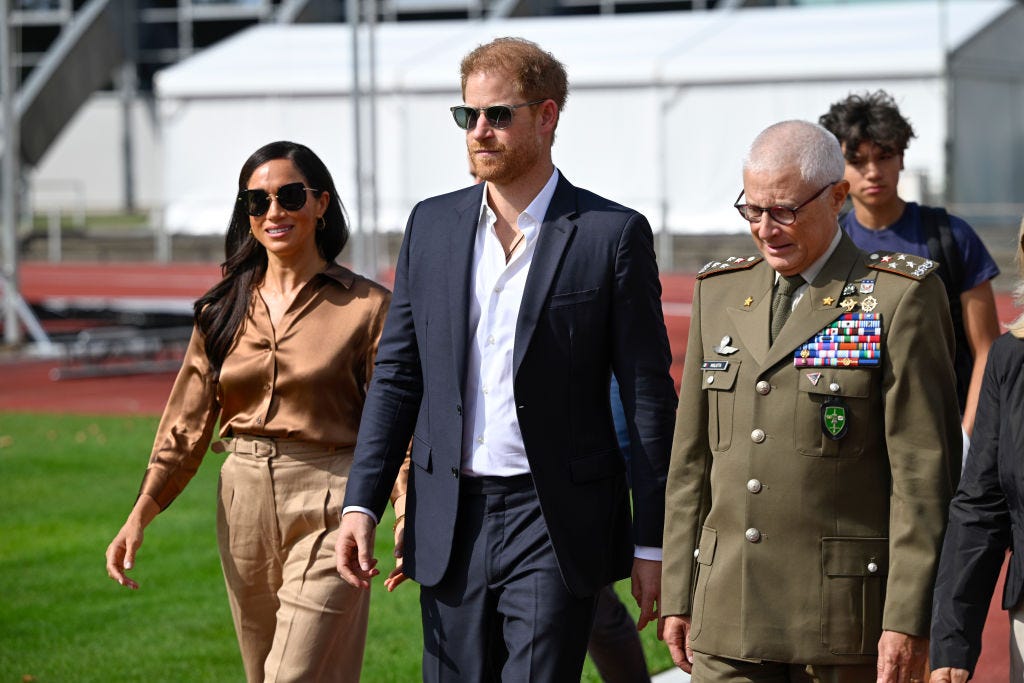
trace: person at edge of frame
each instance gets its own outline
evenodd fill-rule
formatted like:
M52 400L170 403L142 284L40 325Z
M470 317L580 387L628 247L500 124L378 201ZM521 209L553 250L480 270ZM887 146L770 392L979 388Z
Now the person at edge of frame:
M1009 562L1000 606L1009 613L1010 681L1024 681L1024 556L1014 549L1023 531L1024 465L1021 458L1024 448L1021 412L1024 407L1024 315L1019 315L991 347L982 383L974 434L960 484L952 500L934 594L930 657L932 669L931 683L963 683L974 674L981 653L982 633L1003 562ZM1019 277L1024 277L1024 218L1019 226L1016 258ZM1024 281L1019 280L1015 290L1015 304L1024 306Z

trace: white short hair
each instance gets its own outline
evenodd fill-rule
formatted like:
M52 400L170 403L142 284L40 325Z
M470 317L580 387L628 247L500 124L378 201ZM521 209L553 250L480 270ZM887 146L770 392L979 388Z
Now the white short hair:
M772 125L760 133L751 144L744 158L743 167L744 171L759 172L774 171L796 165L800 169L801 178L810 184L821 185L840 180L844 177L845 161L839 141L831 132L818 124L801 120L789 120Z

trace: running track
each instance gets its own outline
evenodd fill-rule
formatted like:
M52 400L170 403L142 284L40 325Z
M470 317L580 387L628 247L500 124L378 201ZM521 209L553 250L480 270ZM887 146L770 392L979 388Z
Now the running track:
M93 305L107 303L130 307L189 311L192 301L219 279L219 268L213 264L68 264L24 263L20 270L21 291L27 302L34 304L49 300L86 301ZM173 373L59 381L50 381L48 372L61 361L7 360L0 363L0 412L58 412L88 414L159 414L174 378ZM673 355L672 373L678 386L684 355L694 281L693 274L674 273L662 275L663 307ZM1006 613L999 609L1002 579L985 629L984 652L973 680L981 683L1006 681L1008 676L1008 626ZM1014 310L1009 294L997 294L997 304L1001 321L1013 320Z

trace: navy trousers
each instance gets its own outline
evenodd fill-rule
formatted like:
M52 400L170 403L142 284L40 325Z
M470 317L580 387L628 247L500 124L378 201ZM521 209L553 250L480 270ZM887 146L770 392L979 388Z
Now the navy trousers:
M485 477L463 479L452 555L447 573L437 586L420 588L424 639L423 680L428 683L467 682L563 683L580 679L594 612L595 596L580 598L571 594L562 580L530 475L507 478Z

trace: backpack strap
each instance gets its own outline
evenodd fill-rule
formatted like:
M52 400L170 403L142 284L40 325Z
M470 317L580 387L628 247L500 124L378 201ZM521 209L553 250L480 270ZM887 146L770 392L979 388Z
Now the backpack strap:
M963 263L961 255L953 237L948 213L943 207L929 207L920 205L922 226L930 258L939 262L938 273L945 287L953 326L956 345L954 361L957 377L957 391L961 412L963 412L973 366L973 361L963 322L962 306L960 296L963 285Z
M929 207L921 205L919 210L930 259L939 262L938 273L944 284L951 304L959 301L963 280L963 268L962 259L952 234L948 213L943 207Z

